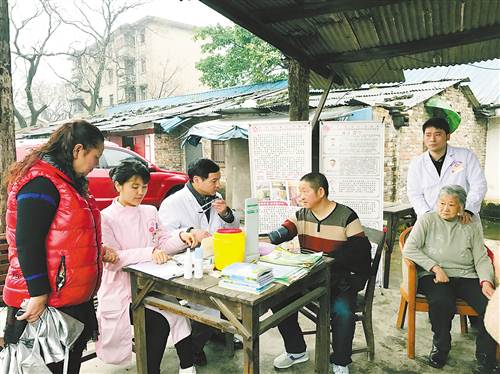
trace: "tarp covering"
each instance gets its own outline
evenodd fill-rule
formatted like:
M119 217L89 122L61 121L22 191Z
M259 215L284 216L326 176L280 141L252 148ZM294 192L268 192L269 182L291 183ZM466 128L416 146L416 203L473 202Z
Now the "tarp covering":
M159 124L167 134L171 133L174 130L181 124L189 119L190 118L182 118L178 116L174 116L176 117L152 121L154 122L152 123Z
M185 136L182 145L183 147L186 141L195 146L200 142L201 138L204 138L212 140L219 140L223 141L235 138L239 138L248 139L248 124L253 121L249 120L245 121L215 120L197 124L192 127Z

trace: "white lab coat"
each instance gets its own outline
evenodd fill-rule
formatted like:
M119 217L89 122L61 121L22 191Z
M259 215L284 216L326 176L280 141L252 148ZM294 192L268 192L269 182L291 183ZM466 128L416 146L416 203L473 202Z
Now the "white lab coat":
M448 145L446 154L441 171L441 175L438 175L437 171L427 151L412 160L409 167L407 178L407 191L409 200L415 211L418 217L426 212L435 210L440 189L444 186L449 185L459 185L463 187L467 193L467 197L465 209L473 213L477 218L483 200L487 190L487 184L484 173L476 156L471 150Z
M201 206L186 185L183 189L168 197L163 201L159 209L159 214L160 220L166 232L171 232L180 229L184 231L190 227L205 230L212 234L220 228L236 228L240 227L239 218L233 211L234 219L233 223L227 223L219 216L214 207L210 207L210 222L208 222L205 212L201 213ZM221 198L221 195L217 193L217 197Z
M185 231L190 227L205 230L212 234L221 228L240 228L239 218L233 210L234 220L232 223L225 222L218 214L214 207L210 207L210 222L208 222L205 212L201 212L202 208L191 191L190 191L186 185L183 189L166 198L160 206L159 211L160 222L166 232L171 232L179 229ZM219 311L199 304L189 303L190 307L196 310L215 317L221 316ZM223 198L217 192L216 197Z

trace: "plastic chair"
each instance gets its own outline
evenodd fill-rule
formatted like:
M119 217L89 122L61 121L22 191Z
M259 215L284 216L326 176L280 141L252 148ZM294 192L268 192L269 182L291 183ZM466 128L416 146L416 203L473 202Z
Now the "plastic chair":
M367 352L370 360L374 360L375 350L375 344L372 320L372 308L378 270L385 241L385 232L366 227L363 227L365 234L371 242L377 245L375 255L372 260L371 273L364 291L360 292L357 297L356 313L356 322L362 322L366 343L366 347L357 348L353 348L352 354ZM300 312L309 319L316 323L317 319L318 308L317 304L313 303L301 309ZM311 331L304 331L303 335L312 334L316 334L315 330Z

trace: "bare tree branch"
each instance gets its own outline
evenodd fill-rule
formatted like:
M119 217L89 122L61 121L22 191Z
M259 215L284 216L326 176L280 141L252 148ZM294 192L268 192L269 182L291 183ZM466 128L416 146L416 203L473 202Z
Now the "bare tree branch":
M30 113L30 126L36 125L39 116L43 111L47 109L48 105L43 103L37 108L33 98L32 87L34 79L37 73L40 62L42 59L50 54L46 50L47 44L62 22L58 20L54 21L53 17L46 4L46 0L39 0L39 4L42 8L37 7L34 14L22 20L19 25L11 17L11 24L14 31L13 45L14 49L13 53L20 59L23 60L25 68L27 69L24 89L26 100L26 104ZM45 36L38 42L29 47L29 51L24 50L20 44L19 39L24 29L34 21L39 19L42 15L47 18L47 26ZM17 107L16 110L16 116L21 126L27 124ZM15 4L12 4L10 11L13 13ZM24 119L20 120L21 116Z
M93 43L90 47L85 48L85 52L71 51L66 53L73 58L73 75L71 79L66 78L63 80L69 83L75 90L88 95L83 104L89 114L95 113L100 103L100 92L103 78L107 63L111 61L109 49L113 41L112 34L120 17L129 10L136 8L151 0L102 0L100 8L93 8L87 0L73 0L73 10L71 14L53 4L49 5L53 11L61 20L65 24L73 27L89 37Z

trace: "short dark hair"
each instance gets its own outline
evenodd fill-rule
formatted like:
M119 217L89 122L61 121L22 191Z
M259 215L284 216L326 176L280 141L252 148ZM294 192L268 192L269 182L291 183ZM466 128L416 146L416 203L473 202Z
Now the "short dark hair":
M213 161L209 159L203 158L198 160L191 163L188 167L188 173L189 179L192 183L194 176L198 176L202 178L202 180L206 179L210 173L214 173L220 171L220 167Z
M318 191L321 186L324 189L325 193L325 198L327 198L329 193L329 185L327 180L324 174L317 172L311 172L301 177L300 181L304 181L309 183L312 189L316 192Z
M429 119L423 124L422 128L422 132L425 132L426 128L433 127L437 129L441 129L445 131L446 135L450 133L450 129L448 121L446 119L437 117L434 117Z
M150 173L147 167L141 162L132 158L130 159L126 159L121 161L119 165L115 167L110 170L109 174L113 182L118 182L121 186L125 183L130 179L135 176L141 177L144 183L148 183L150 179Z

